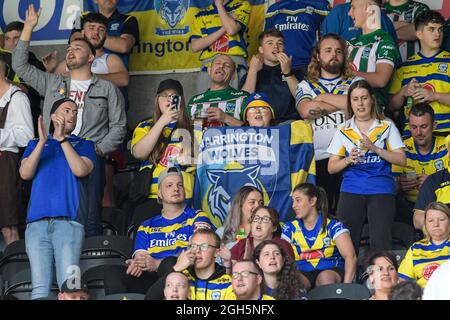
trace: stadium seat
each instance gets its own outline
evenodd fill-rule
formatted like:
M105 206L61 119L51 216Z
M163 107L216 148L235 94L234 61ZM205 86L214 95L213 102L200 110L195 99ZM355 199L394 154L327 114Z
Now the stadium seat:
M401 263L405 256L407 252L407 250L392 250L390 251L394 254L398 264L400 266Z
M326 285L320 286L313 289L308 292L308 298L311 300L365 300L371 297L370 291L367 288L360 284L352 283L341 283L337 284Z
M107 295L98 299L99 300L144 300L145 295L141 294L133 293L117 293L119 294L115 294Z
M123 236L97 236L91 237L85 239L81 253L79 267L80 265L81 273L95 266L113 264L125 265L125 260L131 257L133 246L132 240Z
M392 249L397 250L407 249L414 243L415 239L415 231L413 227L412 226L405 223L399 222L394 222L394 224L392 230L392 236L393 240Z
M30 268L29 260L25 248L25 240L21 239L12 243L6 247L4 252L3 257L0 262L0 273L4 282L6 282L10 282L13 276L17 273L23 270L29 270ZM4 288L6 288L8 284L4 283Z
M103 235L110 236L114 235L115 236L122 236L126 234L126 229L128 222L128 217L126 213L122 210L117 208L103 208L102 211L101 223L102 225Z
M32 285L31 276L31 269L25 269L15 273L9 281L7 287L5 287L5 295L13 295L21 300L31 300ZM51 289L50 296L56 296L59 291L57 284L55 279L53 279L53 283Z
M98 265L90 268L83 272L82 277L83 280L86 284L89 289L90 300L97 300L105 296L105 272L109 266L107 265Z

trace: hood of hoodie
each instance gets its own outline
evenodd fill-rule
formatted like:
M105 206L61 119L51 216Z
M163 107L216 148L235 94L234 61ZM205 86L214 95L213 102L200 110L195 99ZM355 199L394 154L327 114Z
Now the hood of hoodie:
M207 279L199 279L197 275L196 276L195 268L196 267L192 266L188 269L190 275L194 278L197 283L197 281L201 281L208 282L219 278L223 275L226 274L226 268L216 263L215 264L215 270L211 276Z

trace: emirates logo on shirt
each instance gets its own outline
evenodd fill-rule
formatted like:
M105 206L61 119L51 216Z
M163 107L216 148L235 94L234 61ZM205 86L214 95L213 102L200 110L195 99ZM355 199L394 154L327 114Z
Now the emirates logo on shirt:
M214 42L210 47L211 50L215 52L221 52L225 53L229 51L229 40L227 35L223 35L223 36Z
M423 269L422 273L423 277L425 280L429 280L429 279L433 273L440 265L436 263L433 263L428 265Z

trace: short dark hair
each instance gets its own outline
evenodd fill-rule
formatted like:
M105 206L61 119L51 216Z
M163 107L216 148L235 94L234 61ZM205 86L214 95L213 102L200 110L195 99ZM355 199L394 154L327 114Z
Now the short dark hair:
M417 117L420 117L426 114L429 114L432 122L436 121L435 120L435 113L432 107L427 103L421 103L414 105L411 109L410 114L411 114Z
M85 23L98 23L104 25L107 29L108 25L108 20L105 16L100 13L97 13L91 12L83 16L82 23L82 28L84 27Z
M389 301L390 300L421 300L422 298L422 288L414 281L403 281L394 286L391 290L388 296Z
M76 38L71 41L71 42L76 41L81 41L87 44L91 52L94 56L95 58L96 54L96 50L94 46L88 41L84 38Z
M423 27L429 24L430 23L442 24L443 25L445 24L445 20L441 13L438 12L433 10L428 10L423 12L416 17L414 21L415 31L419 30L419 28Z
M6 27L4 33L5 33L13 31L18 31L22 32L24 27L24 23L20 21L12 21L14 22L10 22Z
M274 28L266 30L259 34L258 38L258 42L260 46L261 46L265 37L269 37L270 36L284 39L284 37L282 33L278 30Z
M208 228L200 228L195 231L192 237L202 234L205 235L209 235L214 238L215 245L218 249L220 246L221 242L220 238L212 229Z

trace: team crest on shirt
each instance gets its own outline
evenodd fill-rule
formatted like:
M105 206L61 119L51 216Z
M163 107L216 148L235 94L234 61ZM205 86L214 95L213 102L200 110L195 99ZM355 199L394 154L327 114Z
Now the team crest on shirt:
M362 56L364 58L369 58L371 49L370 47L366 47L363 49Z
M448 69L448 64L446 63L440 63L438 66L438 72L441 73L447 73Z
M120 24L119 23L115 23L110 26L110 31L117 31L119 28Z
M227 102L225 109L225 113L230 114L234 114L235 108L235 103L233 102Z
M189 8L189 4L190 0L155 0L154 5L156 10L160 16L168 25L172 29L184 18L186 13ZM175 32L170 33L170 30L157 30L157 34L166 35L174 34L177 30L176 34L185 34L190 30L188 25L185 29L171 30Z
M434 164L436 171L439 171L444 169L444 164L443 160L439 159L438 161L437 159L434 163Z
M221 293L216 291L211 293L213 294L211 296L213 301L214 300L220 300L221 296Z
M331 241L330 237L325 237L324 236L323 241L324 246L329 247L331 245Z
M314 8L310 6L307 6L306 9L306 13L312 15L314 12Z
M436 263L432 263L425 266L425 267L422 272L423 277L425 280L429 280L429 279L433 273L440 265L441 264Z

